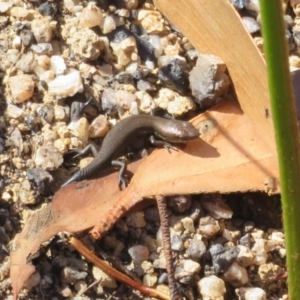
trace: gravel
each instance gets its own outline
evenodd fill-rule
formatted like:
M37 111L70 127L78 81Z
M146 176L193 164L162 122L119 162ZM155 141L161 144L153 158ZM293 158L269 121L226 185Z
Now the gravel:
M9 276L9 243L20 230L28 215L50 200L57 187L75 170L74 161L65 159L72 149L82 149L90 142L98 143L118 120L133 114L151 113L155 108L170 116L187 118L212 106L227 93L230 82L224 62L212 55L200 55L185 37L173 30L171 25L149 1L116 0L112 6L106 1L33 1L7 0L0 3L0 76L2 83L0 87L0 263L0 298L12 300ZM284 236L278 211L279 197L271 198L264 194L250 193L237 195L179 195L169 199L171 242L176 267L175 276L186 298L224 299L287 299L287 292ZM143 298L130 288L119 283L85 260L66 243L65 234L61 233L41 247L40 256L33 261L38 270L28 279L19 299L105 299L112 295L120 299L139 299ZM157 208L152 206L144 210L127 214L100 242L94 243L84 236L85 244L99 254L102 247L107 254L116 258L145 285L168 291L165 275L165 266ZM235 6L239 9L258 47L262 50L258 1L234 1ZM291 50L290 65L296 70L300 68L298 49L299 21L286 14L287 30ZM293 4L294 13L299 16L300 4ZM84 158L78 165L85 164Z

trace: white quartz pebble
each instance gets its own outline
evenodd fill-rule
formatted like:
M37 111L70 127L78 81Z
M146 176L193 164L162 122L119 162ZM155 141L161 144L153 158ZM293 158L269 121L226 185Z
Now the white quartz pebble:
M226 291L225 284L223 280L214 275L210 275L212 276L205 277L203 278L197 283L198 289L203 298L201 299L206 300L222 300L224 299L223 295L224 295Z
M74 95L79 92L82 92L84 88L80 74L78 71L74 71L66 75L62 75L58 76L53 80L49 82L48 86L49 90L49 94L55 96L60 99L61 98L70 97Z
M51 68L55 73L56 75L60 75L64 74L64 73L67 68L63 58L61 56L57 55L52 55L50 59L51 64Z
M239 296L239 300L266 300L266 292L260 288L254 287L244 287L240 288L235 290L235 291L238 296Z

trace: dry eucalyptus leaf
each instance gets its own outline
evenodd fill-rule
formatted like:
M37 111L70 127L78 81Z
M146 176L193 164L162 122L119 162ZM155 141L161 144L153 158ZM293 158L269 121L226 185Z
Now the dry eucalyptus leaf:
M211 110L199 116L192 121L202 133L201 137L184 145L181 151L169 151L165 149L156 150L148 157L129 165L129 170L135 174L128 188L124 191L118 191L118 172L96 179L86 180L69 185L56 193L53 199L53 203L34 213L30 218L20 234L15 237L11 254L11 278L15 297L30 274L34 272L34 268L31 263L31 258L38 250L41 243L47 240L60 231L78 232L95 226L92 231L93 236L100 237L126 212L143 198L159 194L165 195L222 192L243 192L251 190L265 190L265 178L273 177L278 184L278 171L276 162L271 152L256 133L250 120L238 107L234 102L225 101L216 106ZM273 192L279 192L279 187L274 185Z

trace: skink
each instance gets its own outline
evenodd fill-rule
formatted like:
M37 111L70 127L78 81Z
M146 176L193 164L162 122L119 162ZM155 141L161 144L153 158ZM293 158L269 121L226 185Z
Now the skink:
M104 139L100 150L93 161L89 165L78 171L68 180L61 186L63 187L73 182L82 180L90 177L96 174L100 170L108 166L115 159L119 157L134 138L141 135L149 134L153 134L164 141L172 143L181 143L195 138L199 136L199 132L190 122L171 119L165 119L160 117L147 115L134 115L121 120L111 129ZM121 176L119 181L122 181Z

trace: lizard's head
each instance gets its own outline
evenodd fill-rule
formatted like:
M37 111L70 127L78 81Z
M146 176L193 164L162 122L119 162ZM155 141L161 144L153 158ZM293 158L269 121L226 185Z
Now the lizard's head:
M187 121L173 120L169 120L169 124L167 124L164 128L163 134L159 134L160 138L172 143L178 143L187 141L193 139L197 138L199 136L199 132L191 123Z

